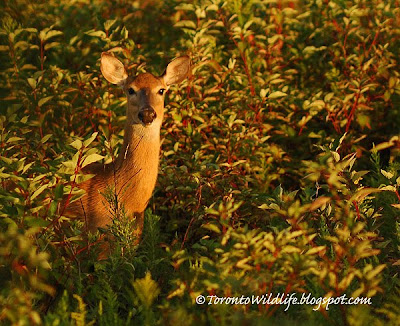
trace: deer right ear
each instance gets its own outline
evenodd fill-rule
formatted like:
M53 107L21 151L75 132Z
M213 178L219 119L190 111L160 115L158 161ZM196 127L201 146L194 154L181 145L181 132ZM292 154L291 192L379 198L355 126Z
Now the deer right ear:
M116 85L122 86L127 78L128 75L123 64L116 58L107 52L103 52L101 56L101 63L100 68L102 73L106 80L113 84L118 84Z

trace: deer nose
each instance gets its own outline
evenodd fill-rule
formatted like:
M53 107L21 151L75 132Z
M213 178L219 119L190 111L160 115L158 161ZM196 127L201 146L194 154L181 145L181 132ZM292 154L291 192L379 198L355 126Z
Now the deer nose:
M138 117L145 125L149 125L150 124L154 121L157 116L156 112L155 111L152 107L145 107L141 109L138 114Z

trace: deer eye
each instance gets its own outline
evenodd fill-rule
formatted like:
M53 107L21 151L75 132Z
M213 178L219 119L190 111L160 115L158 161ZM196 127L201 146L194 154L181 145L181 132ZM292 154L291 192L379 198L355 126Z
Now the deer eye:
M165 92L165 88L164 90L163 88L159 90L158 93L158 94L163 95Z
M128 92L130 95L134 95L135 93L134 89L133 88L129 88L128 91Z

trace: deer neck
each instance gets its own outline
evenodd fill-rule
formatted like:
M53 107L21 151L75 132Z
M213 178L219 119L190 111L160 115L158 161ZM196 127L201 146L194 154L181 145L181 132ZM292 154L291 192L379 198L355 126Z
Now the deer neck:
M149 170L156 170L153 172L157 173L158 168L160 145L160 129L157 125L146 127L139 125L135 125L127 124L125 127L125 133L123 145L120 153L117 159L117 169L129 175L139 168L144 171L149 172Z
M125 128L124 142L120 153L115 163L115 167L110 176L118 193L127 210L131 212L141 212L145 209L154 189L158 172L160 145L160 129L156 124L146 127L135 124L133 125L128 123Z

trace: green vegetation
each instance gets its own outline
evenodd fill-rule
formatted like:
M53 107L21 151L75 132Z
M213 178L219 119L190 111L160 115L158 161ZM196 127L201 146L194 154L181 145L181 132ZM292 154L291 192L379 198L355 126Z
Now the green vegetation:
M230 0L161 1L49 0L4 0L0 5L0 101L0 324L10 325L191 325L253 325L398 325L400 314L399 290L400 240L400 10L398 0ZM64 216L65 205L85 195L75 185L85 179L80 170L85 163L101 159L111 163L122 143L126 101L121 91L104 81L99 68L100 52L110 50L134 72L148 71L159 74L169 61L180 54L190 54L193 64L192 75L179 86L173 86L167 97L158 185L147 210L142 242L136 246L131 224L120 210L114 210L113 226L87 238L82 231L84 222ZM196 296L235 297L296 292L319 297L371 297L372 305L334 305L314 311L315 305L272 305L196 304ZM97 260L106 238L110 244L110 258ZM105 203L117 207L109 193L105 193Z

